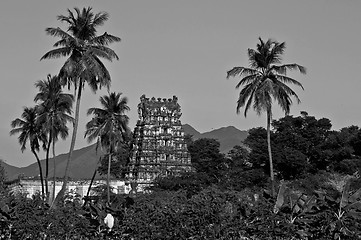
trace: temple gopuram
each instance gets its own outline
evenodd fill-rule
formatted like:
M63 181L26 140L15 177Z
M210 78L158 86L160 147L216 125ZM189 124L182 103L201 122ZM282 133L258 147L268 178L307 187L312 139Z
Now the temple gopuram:
M145 185L149 185L156 177L161 176L175 175L181 172L188 171L192 171L191 160L184 137L184 132L182 128L180 118L181 112L176 95L172 99L160 98L147 98L142 94L138 108L139 119L134 130L134 137L133 154L130 161L130 170L128 178L131 183L136 183L141 190Z

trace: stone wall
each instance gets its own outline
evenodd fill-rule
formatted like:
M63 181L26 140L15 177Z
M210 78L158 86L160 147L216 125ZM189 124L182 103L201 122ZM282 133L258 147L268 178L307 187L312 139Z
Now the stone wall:
M25 193L28 197L32 197L35 193L41 193L41 184L40 180L35 180L22 179L13 182L9 187L12 192L21 193ZM79 194L81 198L86 196L90 184L90 180L82 180L80 181L68 181L67 191L74 193ZM126 194L130 192L131 188L125 181L115 180L110 180L110 186L112 187L112 191L117 194ZM55 181L55 196L61 190L63 181ZM106 180L95 180L93 183L92 188L102 185L106 185ZM54 186L52 181L49 181L49 192L52 193ZM90 195L96 194L91 190Z

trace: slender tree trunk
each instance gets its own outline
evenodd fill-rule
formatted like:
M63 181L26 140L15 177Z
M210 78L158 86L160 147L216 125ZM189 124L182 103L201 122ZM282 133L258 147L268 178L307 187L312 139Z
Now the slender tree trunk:
M88 190L86 196L86 200L89 197L90 191L96 175L98 168L98 163L96 163L96 167L95 167L93 175L91 179L90 186L89 184ZM100 162L101 161L101 157L100 155L98 162ZM85 200L83 206L85 206L86 205L86 201ZM98 152L97 148L96 147L96 156Z
M87 202L88 196L89 198L90 191L92 187L92 185L94 181L97 171L97 165L92 176L90 184L88 188L85 200L83 206L85 206Z
M48 187L48 183L49 167L49 157L50 149L52 141L52 130L50 130L49 135L49 141L47 147L46 153L45 166L45 178L44 176L45 186L46 198L48 199L50 195Z
M55 150L55 139L53 139L53 145L52 149L53 153L52 152L53 156L53 181L52 198L52 202L51 206L54 203L55 197L56 179L55 181L56 177L56 164L55 155L56 157Z
M114 149L112 141L112 135L114 131L113 128L113 119L112 119L110 128L109 143L109 150L108 163L107 180L107 202L110 207L110 175L111 161L112 153Z
M38 164L39 170L40 178L42 189L42 195L43 199L45 197L44 190L43 174L40 160L34 149L32 148L31 150L35 156Z
M76 103L75 115L73 129L72 138L70 148L68 155L65 171L64 175L63 184L61 189L57 195L56 199L55 200L55 205L64 195L66 190L69 172L70 163L75 145L77 132L79 119L79 114L81 95L82 87L82 80L79 81L79 82L77 98Z
M270 135L271 135L270 129L272 114L270 107L268 110L267 108L267 138L268 150L269 158L270 170L271 188L272 197L275 197L275 190L274 175L273 164L271 146L271 139Z
M109 152L108 160L108 164L107 179L107 201L109 205L110 203L110 174L111 158L111 152Z

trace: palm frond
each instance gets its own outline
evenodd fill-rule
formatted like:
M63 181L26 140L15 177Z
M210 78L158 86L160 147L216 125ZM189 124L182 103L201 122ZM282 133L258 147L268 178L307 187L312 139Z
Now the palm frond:
M76 81L81 71L82 66L81 65L78 61L76 61L71 57L69 57L61 68L58 75L60 79L62 87L63 86L68 85L68 86L72 84L77 85L77 83Z
M26 149L26 145L28 141L28 136L30 135L28 135L24 132L20 134L18 138L18 141L21 147L22 148L20 148L23 153Z
M19 127L21 128L15 128L10 131L10 135L14 135L22 132L23 130L23 128Z
M60 39L60 40L54 43L53 46L54 47L65 47L70 45L68 40L66 39Z
M258 73L260 73L256 70L251 68L239 67L234 67L234 68L228 71L227 72L227 80L230 77L234 77L238 76L243 77L241 76L256 75Z
M69 56L72 52L72 49L68 47L61 47L63 48L59 48L48 51L44 56L42 56L40 60L47 59L63 57Z
M90 44L97 44L101 46L106 46L112 43L121 41L122 40L118 37L111 35L106 32L104 34L93 38L92 40L91 38Z
M16 128L16 127L25 125L26 123L25 121L19 118L17 118L11 122L11 126L12 128Z
M240 93L239 96L237 103L237 114L239 114L241 108L245 105L245 110L244 114L246 118L246 116L250 106L250 103L251 101L252 103L254 94L257 88L254 84L250 83L243 88ZM247 100L247 105L246 103Z
M276 42L278 41L273 41L272 45L274 46L269 49L269 53L268 56L269 56L268 60L269 64L278 64L282 62L282 54L284 53L285 47L285 42L281 43Z
M75 43L75 40L72 35L69 34L60 28L59 27L55 28L49 27L50 28L46 28L45 30L47 34L52 36L54 37L58 37L62 39L65 39L69 41L74 41Z
M100 57L98 58L103 58L109 61L112 61L112 57L110 55L103 51L95 47L92 47L92 48L88 50L87 54L90 55Z
M253 104L253 108L259 116L263 111L267 111L267 109L271 109L272 103L272 99L271 94L267 91L259 90L261 91L256 91L255 94ZM267 88L266 86L265 88Z
M111 78L109 72L105 66L100 59L95 56L91 56L87 58L85 58L86 65L88 66L87 71L83 72L83 78L88 80L87 82L88 84L94 92L99 88L105 87L109 90L111 83Z
M237 84L235 88L237 89L241 86L246 85L250 83L255 84L253 85L257 85L260 80L261 76L257 75L259 74L255 74L253 75L249 75L245 77Z
M274 97L277 101L282 110L284 111L286 115L288 115L290 111L290 107L292 104L292 100L290 97L288 92L283 88L278 88L276 92L276 94L274 94ZM297 100L300 102L299 98L297 97ZM296 96L298 95L294 95Z
M93 19L93 22L92 23L94 27L96 27L104 25L104 24L109 18L109 14L105 12L100 12L96 14L95 15Z
M297 70L301 72L299 73L306 74L306 68L300 65L296 64L283 64L285 65L275 66L277 65L272 66L271 70L272 69L274 69L278 74L282 74L283 75L287 74L287 70Z
M112 61L114 59L119 60L119 58L115 51L105 46L97 45L92 45L92 46L89 51L93 54L98 57L106 58L107 60Z
M289 96L290 96L294 97L297 101L297 103L300 103L301 102L296 92L290 88L290 87L285 84L281 82L278 82L274 87L275 91L281 91L288 95Z
M300 87L304 90L304 88L302 84L296 80L292 78L282 75L278 75L276 74L274 75L276 80L281 82L285 84L289 84L290 83Z
M92 114L98 116L105 116L106 114L105 110L100 108L89 108L87 112L87 115L91 115Z

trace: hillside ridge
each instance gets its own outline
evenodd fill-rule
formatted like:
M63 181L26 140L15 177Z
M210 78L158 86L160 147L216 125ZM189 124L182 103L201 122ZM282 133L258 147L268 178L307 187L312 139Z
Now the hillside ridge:
M233 126L223 127L206 132L201 133L188 124L182 125L185 134L191 134L194 141L201 138L212 138L218 140L220 143L220 150L222 153L226 153L236 145L242 145L242 142L247 136L249 132L240 130ZM98 161L100 155L96 153L96 143L73 151L73 158L70 169L69 176L74 179L90 179L97 165ZM39 172L37 162L33 163L25 167L18 167L10 165L8 162L3 161L2 164L7 174L8 180L16 179L20 174L26 176L37 176ZM68 153L63 153L56 156L56 177L63 177ZM53 159L49 158L49 177L52 178L54 173L53 168ZM45 167L45 161L44 159L40 162L44 170Z

